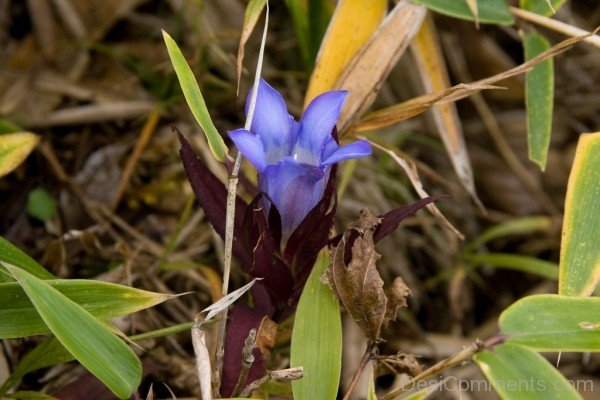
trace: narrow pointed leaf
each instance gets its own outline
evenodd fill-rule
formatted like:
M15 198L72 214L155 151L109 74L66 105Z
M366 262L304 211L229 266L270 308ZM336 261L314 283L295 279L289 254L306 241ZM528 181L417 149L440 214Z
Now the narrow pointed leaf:
M510 12L507 3L503 0L477 0L477 6L478 14L476 17L471 10L466 0L412 0L413 2L422 4L434 11L453 17L457 18L485 23L509 25L514 23L514 18Z
M525 88L526 96L528 145L529 158L538 164L542 170L545 170L550 140L552 125L554 94L554 68L552 59L547 59L526 73L526 84ZM527 33L524 37L525 60L529 60L550 48L550 43L545 37L537 33Z
M524 346L509 344L500 344L491 350L487 350L475 356L475 360L482 371L503 400L571 400L582 399L565 377L559 372L545 359L539 354Z
M329 257L326 251L322 251L311 273L299 302L296 314L291 345L291 366L303 366L305 375L302 379L292 382L293 395L295 400L329 399L336 399L341 372L342 332L341 317L338 302L334 299L330 288L321 282L321 277L329 264Z
M501 268L533 274L552 280L558 280L558 266L554 263L526 256L515 254L493 253L478 253L474 254L468 254L464 255L464 259L475 264L488 264L497 268Z
M600 298L594 297L584 298L545 294L529 296L516 302L502 313L499 320L501 332L508 336L508 342L525 345L540 351L600 351Z
M266 4L266 0L251 0L246 7L243 26L241 34L237 57L237 89L239 93L239 88L243 63L245 52L245 45L253 31L263 9Z
M43 368L72 361L75 359L54 336L50 336L26 355L22 357L9 378L0 387L0 394L2 394L10 388L22 378L27 373ZM128 337L132 341L138 341L157 338L188 331L194 326L194 322L188 322Z
M315 67L311 76L305 99L305 106L318 95L331 89L344 68L350 60L377 29L385 14L387 7L387 0L342 0L338 3L320 48Z
M37 278L22 269L9 265L5 266L22 287L44 321L52 332L63 345L80 363L105 384L120 398L128 398L138 386L141 380L142 371L141 362L130 348L104 325L79 305L69 299L44 281Z
M173 297L172 295L151 292L111 283L88 280L47 280L49 285L71 300L78 304L98 319L104 320L118 316L130 314L153 306ZM26 295L23 288L17 283L1 283L0 288L0 320L4 321L0 326L0 338L13 338L30 336L50 332L50 330L38 313L32 302Z
M590 134L584 134L580 137L568 184L563 224L560 263L559 293L564 295L577 296L589 296L595 289L600 279L600 132Z
M228 149L213 123L209 113L205 102L195 77L184 56L174 40L163 30L163 36L171 61L176 73L186 101L195 118L204 131L206 136L212 153L218 161L224 162L228 153Z
M520 8L540 14L546 16L550 16L554 14L567 0L520 0L519 3Z
M4 238L0 236L0 262L3 262L13 265L25 270L31 274L41 279L55 279L54 275L53 275L25 253L17 247ZM2 270L4 269L0 263L0 274L2 274Z
M0 135L0 177L7 175L14 170L23 162L36 146L39 140L38 136L29 132L18 132L16 133L9 133Z

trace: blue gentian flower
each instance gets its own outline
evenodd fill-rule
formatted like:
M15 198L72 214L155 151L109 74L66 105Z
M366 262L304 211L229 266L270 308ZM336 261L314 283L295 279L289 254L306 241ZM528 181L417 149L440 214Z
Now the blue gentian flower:
M333 165L341 161L371 155L371 145L364 139L340 147L332 136L332 133L347 95L347 91L332 91L321 94L309 104L299 123L289 114L282 96L261 78L258 88L255 110L250 130L240 129L228 132L230 137L240 151L258 170L258 185L260 191L267 194L281 215L283 239L287 238L322 198ZM246 104L246 113L248 113L250 94Z

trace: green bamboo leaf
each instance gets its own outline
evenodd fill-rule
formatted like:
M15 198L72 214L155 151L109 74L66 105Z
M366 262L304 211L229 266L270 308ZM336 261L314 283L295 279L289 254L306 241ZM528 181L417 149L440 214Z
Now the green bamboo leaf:
M518 219L514 219L497 225L486 230L465 247L464 252L474 251L475 250L484 244L496 239L499 238L511 235L520 235L529 234L533 232L548 230L551 226L552 222L550 218L545 216L532 216Z
M560 295L545 294L525 297L512 305L501 314L499 322L502 333L508 335L508 342L525 345L541 351L600 351L600 298L594 297L587 298L560 296Z
M482 371L503 400L570 400L582 399L565 377L560 373L545 359L539 354L524 346L512 344L501 344L490 350L486 350L475 356L475 360Z
M196 79L183 54L175 42L167 32L163 31L163 36L172 64L174 68L187 103L195 118L203 130L206 136L212 153L218 161L224 162L228 153L228 149L213 123Z
M4 176L16 169L27 157L33 150L39 141L39 136L29 132L17 132L15 133L8 133L0 135L0 177Z
M47 367L72 361L75 359L54 336L50 336L20 360L9 378L0 387L0 396L4 393L21 379L25 375L30 372ZM188 322L136 335L130 336L129 340L135 342L147 339L153 339L190 330L193 326L195 322Z
M520 0L519 3L520 8L540 14L546 16L551 16L556 11L567 1L565 0Z
M41 279L54 279L55 277L25 253L4 238L0 236L0 274L2 274L2 270L7 271L2 267L1 262L4 262L18 267Z
M49 285L99 319L104 320L115 317L130 314L153 306L173 297L173 295L150 292L121 285L99 281L71 279L73 280L47 280ZM36 335L50 332L31 301L18 283L1 283L0 288L0 320L4 322L0 327L0 338L15 338Z
M295 400L304 400L321 399L328 400L335 399L337 394L341 371L342 331L340 311L338 302L334 299L331 289L319 280L330 263L328 253L321 252L301 296L296 313L291 343L291 367L303 366L305 375L302 379L292 382L293 395Z
M19 132L24 130L10 122L0 118L0 134L14 133Z
M568 184L563 225L560 260L559 289L560 294L572 296L588 296L593 293L600 280L600 132L590 134L584 134L580 137Z
M510 25L514 23L514 18L509 9L507 3L503 0L477 0L477 4L478 14L477 19L473 14L466 0L411 0L415 3L421 4L434 11L457 18L473 21L477 20L481 23L485 23L506 25Z
M141 362L135 354L126 344L83 308L62 294L45 281L39 279L27 272L12 265L6 264L5 266L22 287L44 321L56 337L71 354L86 368L107 386L114 394L123 399L128 398L140 383L142 371Z
M464 255L465 260L475 264L488 264L498 268L508 269L532 274L553 280L558 280L558 265L547 261L541 260L531 257L514 254L496 253L477 253Z
M28 214L44 222L49 220L56 214L56 203L53 197L43 188L37 188L29 193L27 201L27 210Z
M537 65L530 71L526 73L526 82L525 91L526 95L527 125L528 144L529 158L538 164L542 170L545 170L551 135L554 97L554 66L552 58L548 58ZM543 35L536 33L525 33L523 42L526 62L552 47L550 43Z
M0 395L2 395L10 388L14 385L27 373L43 368L75 360L73 357L55 337L49 337L22 358L12 372L11 376L0 386Z
M7 394L3 395L7 398L21 400L59 400L59 399L50 395L39 392L31 391L20 391Z
M322 40L332 15L334 7L333 1L313 0L285 0L287 6L291 14L296 38L306 67L309 72L313 69L317 54L321 45Z

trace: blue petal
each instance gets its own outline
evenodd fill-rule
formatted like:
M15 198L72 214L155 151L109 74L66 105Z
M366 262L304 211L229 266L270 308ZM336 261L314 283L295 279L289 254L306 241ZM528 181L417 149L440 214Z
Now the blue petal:
M308 106L302 117L297 145L293 152L298 153L302 151L298 147L310 151L317 160L320 160L323 147L331 136L332 131L337 121L347 95L347 91L331 91L322 94L315 98Z
M284 240L288 237L318 202L322 198L324 186L320 184L324 177L324 172L319 167L303 163L299 163L289 156L274 165L270 165L265 168L264 173L259 175L259 189L268 194L279 212L282 220L282 228Z
M346 160L363 157L370 155L372 151L370 144L367 140L360 140L353 142L346 145L333 152L321 165L321 166L334 164L344 160Z
M263 144L257 135L243 129L238 129L233 131L229 131L228 134L231 139L242 154L261 172L266 166L265 152L263 146Z
M284 100L280 94L265 81L262 78L259 83L254 115L251 126L251 131L257 134L262 142L266 158L267 164L273 164L280 160L285 156L290 154L291 149L295 139L293 123L295 122L293 118L288 112ZM250 102L252 91L247 96L246 109L247 114Z

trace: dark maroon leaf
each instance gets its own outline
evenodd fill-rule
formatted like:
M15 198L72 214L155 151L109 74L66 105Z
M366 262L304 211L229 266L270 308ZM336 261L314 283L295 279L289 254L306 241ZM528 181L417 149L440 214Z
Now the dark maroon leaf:
M411 215L412 215L425 206L443 197L447 197L447 195L435 195L420 200L410 204L399 207L391 211L380 217L382 222L375 232L374 237L374 241L377 242L397 229L401 221Z
M244 304L239 303L233 306L226 329L225 352L223 362L223 371L220 392L223 397L231 397L237 383L242 367L242 351L250 330L255 329L259 331L264 320L269 318L262 311L256 308L251 308ZM250 383L257 379L261 378L265 371L267 366L268 354L263 350L257 348L253 350L254 359L247 378L246 383Z
M173 125L173 129L177 134L181 145L180 154L189 180L196 196L208 219L221 237L224 237L225 229L227 190L225 186L204 164L198 157L182 134ZM244 246L244 242L242 238L242 223L247 207L246 203L240 198L236 196L235 220L233 246L233 253L240 263L245 264L250 264L252 259L250 250Z
M273 238L263 208L253 210L254 219L260 233L258 240L254 248L254 254L252 268L247 272L254 278L263 278L262 282L273 299L274 303L279 310L287 307L287 302L291 295L294 285L294 281L289 267L280 257L278 246Z

